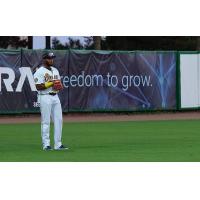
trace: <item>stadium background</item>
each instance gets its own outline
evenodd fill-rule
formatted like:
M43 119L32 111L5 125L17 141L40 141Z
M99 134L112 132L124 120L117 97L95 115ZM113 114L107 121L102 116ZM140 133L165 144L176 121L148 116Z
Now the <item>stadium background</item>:
M44 50L31 50L21 49L19 50L1 50L0 55L1 93L0 97L1 113L0 138L2 142L0 157L0 161L119 161L199 161L200 144L199 127L199 69L199 52L159 51L97 51L75 50L58 50L54 51L56 55L55 64L62 76L65 88L60 94L62 105L64 109L63 142L71 147L68 152L46 154L41 151L40 130L40 121L39 108L36 102L37 97L32 74L41 63L41 56ZM128 85L124 80L131 80ZM83 76L88 77L87 81ZM188 112L178 112L188 110ZM12 149L8 148L11 144Z

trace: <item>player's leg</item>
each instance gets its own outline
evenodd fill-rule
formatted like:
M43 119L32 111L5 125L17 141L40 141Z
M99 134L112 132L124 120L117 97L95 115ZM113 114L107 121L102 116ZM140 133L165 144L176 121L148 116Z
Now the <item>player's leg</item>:
M59 98L56 95L54 98L54 102L52 106L52 119L54 123L54 148L56 149L62 145L61 139L62 137L62 126L63 122L62 115L62 110Z
M51 105L51 100L49 96L50 95L39 95L41 96L40 103L41 119L41 132L43 148L48 147L46 146L50 146L50 121L51 109L52 103Z

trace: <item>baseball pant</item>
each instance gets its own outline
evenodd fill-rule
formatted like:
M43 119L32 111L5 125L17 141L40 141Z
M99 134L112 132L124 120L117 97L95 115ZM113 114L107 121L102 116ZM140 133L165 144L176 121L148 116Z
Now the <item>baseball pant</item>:
M60 101L58 95L54 95L54 96L48 94L46 95L38 95L39 97L41 116L41 132L43 147L50 146L50 122L52 118L52 120L54 124L54 148L58 148L62 144L61 140L62 134L62 110Z

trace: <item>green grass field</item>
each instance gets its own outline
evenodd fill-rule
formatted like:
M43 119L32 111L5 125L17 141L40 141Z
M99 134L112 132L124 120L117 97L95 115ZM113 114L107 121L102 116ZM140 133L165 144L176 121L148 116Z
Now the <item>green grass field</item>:
M63 129L63 143L69 146L71 150L65 151L43 151L41 148L40 124L7 124L0 125L0 161L9 161L29 162L36 161L41 162L46 161L53 162L62 161L99 162L103 161L110 162L114 161L123 162L143 162L150 161L157 162L168 161L172 162L177 161L200 161L200 122L197 120L178 120L174 121L151 121L129 122L84 122L80 123L76 122L72 123L65 123ZM51 142L53 142L53 136L51 131Z

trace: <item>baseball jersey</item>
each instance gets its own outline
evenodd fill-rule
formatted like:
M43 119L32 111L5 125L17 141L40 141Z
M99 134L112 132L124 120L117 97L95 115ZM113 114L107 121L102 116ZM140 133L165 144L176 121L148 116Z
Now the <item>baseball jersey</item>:
M51 66L50 70L43 66L41 66L34 74L34 78L35 84L41 84L49 81L56 80L60 80L60 76L58 70L56 68L52 67ZM57 93L58 91L53 90L53 88L51 87L49 88L48 88L44 90L38 91L38 94L47 94L52 92Z

